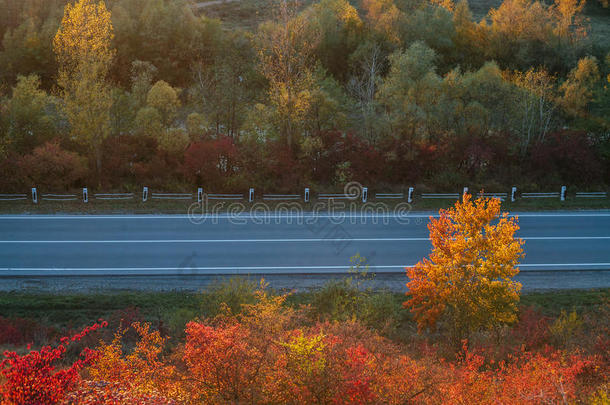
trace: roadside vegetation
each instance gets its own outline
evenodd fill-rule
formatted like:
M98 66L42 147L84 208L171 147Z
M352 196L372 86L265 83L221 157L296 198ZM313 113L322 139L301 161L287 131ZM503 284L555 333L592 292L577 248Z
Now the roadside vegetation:
M0 345L6 348L0 367L0 397L3 404L55 403L76 404L128 403L147 404L241 403L402 404L518 403L529 404L564 403L604 403L608 402L610 289L520 295L521 285L512 278L517 274L523 241L514 237L518 221L501 213L499 199L472 199L467 193L463 199L431 221L429 228L433 247L430 255L406 271L406 295L368 289L370 276L365 257L353 256L349 276L308 292L274 291L262 280L230 279L216 283L201 293L132 293L72 295L0 293Z
M315 395L325 394L325 403L334 403L347 392L352 393L340 403L458 403L457 397L489 404L502 391L502 400L512 403L561 403L564 398L574 402L603 404L607 397L608 360L607 355L610 290L600 290L523 294L515 322L498 330L474 333L466 346L454 346L443 331L418 333L414 319L402 306L405 295L357 288L355 277L336 281L316 291L290 294L261 288L255 280L227 280L199 294L169 293L112 293L93 295L61 295L10 293L0 294L0 348L27 356L26 344L32 344L32 351L47 345L57 347L60 337L77 333L93 319L104 318L109 323L75 342L60 358L49 363L62 370L73 365L84 346L96 349L77 370L81 376L70 384L43 385L37 371L31 374L39 391L52 390L67 403L102 403L99 398L114 398L115 403L201 403L225 403L234 395L251 395L254 388L263 389L274 398L254 397L257 403L316 402ZM287 383L299 386L299 399L284 396L294 394L294 388L261 386L262 382L280 378L270 372L285 369ZM258 380L249 374L256 365L264 368ZM0 378L3 395L10 389L5 376ZM287 371L284 356L297 363ZM223 386L209 385L222 376ZM264 358L259 357L263 342L267 350ZM17 400L5 399L5 403L24 403ZM239 387L239 393L229 390L228 386ZM472 387L472 380L485 381Z

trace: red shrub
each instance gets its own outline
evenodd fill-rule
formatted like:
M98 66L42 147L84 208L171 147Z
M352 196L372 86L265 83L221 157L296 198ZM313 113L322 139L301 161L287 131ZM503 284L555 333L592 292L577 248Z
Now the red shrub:
M153 165L156 156L157 144L156 139L150 136L136 135L110 137L106 138L103 145L103 183L107 185L116 186L122 186L127 182L131 182L139 180L137 168Z
M80 378L78 372L86 365L92 362L97 356L96 352L87 348L82 353L80 359L73 363L70 367L56 371L54 364L61 361L69 345L101 327L105 327L107 323L103 322L86 328L80 333L70 337L64 337L56 348L45 346L38 351L32 351L22 356L14 352L4 351L4 359L0 364L0 372L6 380L0 387L0 395L3 404L54 404L62 400L68 390L75 385Z
M203 185L206 189L210 189L214 191L219 190L226 184L228 178L235 174L238 154L237 149L233 141L230 137L223 136L213 140L209 140L192 143L187 149L184 154L184 162L182 168L183 175L192 182Z
M282 191L288 191L297 189L303 186L303 181L309 181L305 177L303 168L293 154L283 143L276 142L266 144L264 167L266 174L265 184L266 188L272 190L276 189ZM251 170L256 170L261 169L256 167Z
M82 184L77 184L78 180L83 180L87 173L87 164L86 159L73 152L63 150L57 142L48 142L43 145L35 148L32 154L23 156L19 159L17 163L26 184L31 187L36 186L42 189L52 191L63 191L75 186L82 186Z
M520 310L518 322L512 327L511 334L513 338L519 343L523 344L527 350L538 349L549 342L549 322L550 318L543 315L533 307L527 307Z
M0 344L22 345L28 343L33 343L41 337L48 337L49 334L55 334L56 331L51 328L42 325L30 319L16 318L11 319L0 317Z
M571 403L580 397L578 379L589 367L593 363L592 359L576 356L563 357L560 353L553 353L548 356L544 356L540 354L524 353L519 359L501 367L501 374L502 378L500 398L499 402L504 403Z
M250 333L248 329L239 324L235 324L218 327L213 327L195 322L189 322L186 327L187 338L184 351L184 360L189 370L189 374L210 391L212 401L224 400L228 402L233 401L241 401L246 399L250 402L260 399L260 376L259 371L264 355L248 341Z
M18 166L21 157L15 153L10 152L4 159L0 159L0 189L3 192L10 192L21 193L29 191L30 184L24 178L23 174Z
M532 150L532 174L544 178L552 174L556 176L552 180L576 184L582 184L584 180L588 185L603 181L604 173L603 166L598 156L591 140L585 132L561 131L549 135L544 143Z

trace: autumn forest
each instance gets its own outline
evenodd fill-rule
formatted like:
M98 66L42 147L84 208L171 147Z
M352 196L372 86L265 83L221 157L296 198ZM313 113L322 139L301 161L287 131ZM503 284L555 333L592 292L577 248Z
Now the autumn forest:
M457 184L489 189L519 185L535 192L565 184L583 188L608 185L610 162L608 77L610 64L607 36L593 25L586 12L608 17L607 4L572 0L541 1L507 0L475 19L467 1L391 0L325 0L314 3L273 2L262 7L257 25L244 27L207 16L186 1L138 0L80 1L66 5L64 0L2 0L0 23L0 189L8 193L37 186L53 192L87 186L118 190L149 186L176 190L200 186L218 191L232 191L252 187L279 192L309 186L324 188L350 181L390 186L421 185L432 190L454 190Z

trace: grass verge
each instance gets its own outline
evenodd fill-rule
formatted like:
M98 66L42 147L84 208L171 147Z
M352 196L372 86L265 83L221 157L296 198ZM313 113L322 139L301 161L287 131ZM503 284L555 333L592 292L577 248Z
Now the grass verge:
M91 200L88 204L81 201L39 201L38 205L31 202L15 201L0 201L0 214L161 214L187 214L194 201L174 200L150 200L146 202L130 200L100 201ZM567 198L565 202L555 198L544 198L542 199L520 199L514 202L504 202L502 209L509 211L574 210L589 210L610 209L610 198L588 199ZM210 203L206 208L206 212L210 213L214 212L219 213L225 212L246 213L256 209L272 212L281 208L281 202L256 200L252 203L244 202L231 203L230 201ZM450 207L456 202L452 199L416 199L410 206L412 210L417 211L436 210ZM328 203L323 200L313 200L307 204L301 201L286 201L283 205L284 209L296 209L306 212L312 211L323 212L328 212ZM367 203L371 209L375 210L382 205L390 211L395 209L399 203L406 203L406 200L372 200ZM364 207L360 201L336 201L334 206L337 211L348 211L353 208L358 211ZM195 208L195 214L200 213L201 209Z
M213 290L208 290L201 293L169 292L114 292L91 294L29 293L16 292L0 293L0 316L8 318L26 318L58 327L79 327L101 318L111 317L115 312L129 308L137 308L141 317L146 321L171 323L170 315L185 312L201 315L212 315L203 313L218 296L225 298L228 289L224 288ZM547 316L557 316L562 310L569 311L575 310L581 314L593 313L600 304L610 299L610 288L587 290L567 290L548 292L524 293L521 298L521 305L536 307ZM405 294L376 291L370 293L371 313L377 308L383 309L383 313L377 314L382 317L386 314L392 316L401 316L404 311L401 306ZM322 294L332 294L337 290L336 286L328 285L317 291L293 293L286 303L297 306L305 304L322 306Z

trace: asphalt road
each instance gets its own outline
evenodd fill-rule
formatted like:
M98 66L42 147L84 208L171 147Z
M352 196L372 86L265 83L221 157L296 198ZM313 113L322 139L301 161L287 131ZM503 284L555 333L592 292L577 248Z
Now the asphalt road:
M251 216L200 218L193 221L186 216L158 215L74 216L0 216L0 278L0 284L8 285L8 278L21 277L39 279L43 276L164 276L179 288L190 276L209 276L221 274L268 274L285 280L286 275L338 274L348 271L351 256L358 254L365 257L373 272L404 274L404 267L412 265L430 252L427 226L429 213L410 213L406 216L347 215L342 218L321 215L314 218L309 214L302 216L283 215L260 217ZM526 254L521 266L522 276L529 280L525 288L585 288L610 286L610 211L591 212L519 213L519 236L525 239ZM157 283L164 278L153 277ZM151 282L144 277L142 283Z

